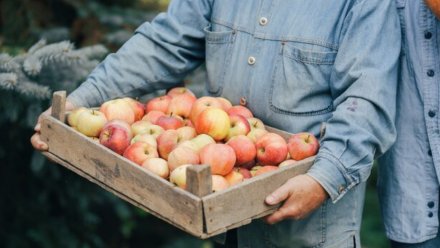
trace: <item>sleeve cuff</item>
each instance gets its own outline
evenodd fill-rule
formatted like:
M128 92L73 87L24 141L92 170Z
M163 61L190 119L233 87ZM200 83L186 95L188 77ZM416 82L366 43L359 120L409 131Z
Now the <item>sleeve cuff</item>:
M68 95L67 100L77 107L97 107L101 104L103 99L102 98L100 93L92 83L88 81L86 81L79 87L70 94Z
M307 174L312 177L320 183L322 187L326 190L333 202L335 203L344 196L346 192L356 185L356 183L348 174L345 168L341 162L335 157L331 154L326 152L320 152L316 158L314 164L310 169Z

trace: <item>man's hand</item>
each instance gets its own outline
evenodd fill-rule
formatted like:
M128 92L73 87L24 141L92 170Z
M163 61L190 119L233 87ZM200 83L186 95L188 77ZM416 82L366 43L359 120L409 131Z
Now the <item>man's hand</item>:
M265 200L267 204L272 205L285 201L281 207L277 211L266 217L266 222L270 224L274 224L284 219L289 218L297 220L305 217L314 210L318 208L328 197L327 193L321 185L313 178L305 174L306 175L300 175L290 179L283 185L268 196Z
M40 136L41 122L41 117L44 115L50 115L51 113L51 108L49 108L40 115L37 122L36 126L34 128L35 133L33 135L30 140L33 147L38 150L43 151L47 151L48 149L48 145L44 142L42 141ZM76 107L73 104L67 101L66 102L65 110L68 111L72 110Z

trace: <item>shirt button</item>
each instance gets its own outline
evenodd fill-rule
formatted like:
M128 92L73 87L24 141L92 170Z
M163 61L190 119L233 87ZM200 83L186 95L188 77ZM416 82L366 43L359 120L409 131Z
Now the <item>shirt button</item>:
M433 203L435 202L432 201L428 202L427 206L430 208L433 208L435 204Z
M428 215L429 218L433 217L433 213L431 212L429 212Z
M341 193L345 190L345 187L341 185L341 187L340 185L338 190L340 194Z
M431 110L428 112L428 116L432 118L433 116L434 118L436 114L435 111Z
M246 106L247 105L247 101L246 97L241 97L239 103L241 104L239 105Z
M432 151L430 150L428 150L428 155L431 156L432 156Z
M431 39L432 35L432 33L428 31L425 31L424 36L426 39Z
M268 23L268 19L265 17L261 17L259 21L259 24L262 26L266 25Z
M427 71L427 75L430 77L433 77L435 74L434 70L430 69Z
M252 65L255 64L256 60L255 57L250 56L248 59L248 64Z

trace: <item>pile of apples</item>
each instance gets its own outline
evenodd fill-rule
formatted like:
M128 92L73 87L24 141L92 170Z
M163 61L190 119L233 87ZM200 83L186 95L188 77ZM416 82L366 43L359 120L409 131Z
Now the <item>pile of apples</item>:
M70 112L67 119L68 124L78 131L137 164L142 168L170 181L183 189L186 189L186 168L191 165L204 164L210 165L212 174L212 183L213 191L220 191L245 180L290 164L296 161L315 155L319 148L319 142L313 134L306 132L294 134L287 140L278 134L266 130L265 125L261 120L253 116L252 112L244 106L238 105L233 106L229 100L221 97L212 97L206 96L198 98L188 89L184 87L178 87L170 90L164 95L151 99L144 104L132 98L123 98L107 101L100 106L99 110L81 107Z

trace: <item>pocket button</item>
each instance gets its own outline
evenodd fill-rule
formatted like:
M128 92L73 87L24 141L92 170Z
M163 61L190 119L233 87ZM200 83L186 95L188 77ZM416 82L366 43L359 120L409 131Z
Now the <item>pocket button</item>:
M256 60L255 57L251 56L248 58L248 64L251 65L255 64Z

